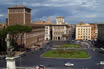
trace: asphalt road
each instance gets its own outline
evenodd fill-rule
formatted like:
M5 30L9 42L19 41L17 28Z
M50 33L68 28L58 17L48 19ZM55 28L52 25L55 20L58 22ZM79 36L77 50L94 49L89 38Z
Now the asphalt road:
M61 59L47 58L43 58L39 56L41 55L48 50L47 48L51 47L51 46L60 44L65 43L67 42L58 42L54 41L52 42L47 45L45 49L36 51L34 52L29 52L25 54L25 56L20 57L22 58L17 58L16 61L16 66L21 67L34 67L36 65L40 65L41 64L46 66L47 68L48 69L104 69L103 66L104 68L104 66L99 65L100 60L101 61L104 61L104 54L98 52L91 49L90 48L90 47L89 48L87 46L90 46L90 45L86 42L82 43L83 48L85 46L87 48L86 51L88 51L89 55L91 55L91 58L89 59ZM70 62L75 64L75 66L73 67L65 67L64 64L66 62ZM0 67L5 67L6 63L5 60L1 60L0 63ZM76 43L75 41L74 43Z

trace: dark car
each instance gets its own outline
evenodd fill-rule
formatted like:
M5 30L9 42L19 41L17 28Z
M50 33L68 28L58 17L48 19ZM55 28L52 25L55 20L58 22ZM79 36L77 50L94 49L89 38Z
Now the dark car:
M0 58L5 60L6 58L6 56L3 56Z
M43 50L45 48L41 48L38 50Z

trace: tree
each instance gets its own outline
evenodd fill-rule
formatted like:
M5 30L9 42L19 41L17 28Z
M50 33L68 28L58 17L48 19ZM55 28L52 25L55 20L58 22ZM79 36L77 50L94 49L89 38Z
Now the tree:
M14 26L9 26L7 27L7 31L11 36L10 35L11 45L15 46L13 47L18 47L14 45L17 45L17 40L20 35L21 41L21 47L23 45L22 42L22 40L24 33L31 32L32 31L32 27L27 26L23 25L12 25Z
M24 33L31 32L32 31L32 27L27 26L23 25L15 25L13 26L9 26L5 28L1 29L0 30L0 41L1 43L0 44L1 48L0 46L0 51L5 51L6 53L7 49L6 42L5 43L6 35L9 34L10 34L10 41L11 45L9 46L13 46L15 49L17 46L17 42L19 35L21 38L21 46L22 44L22 40Z
M7 49L5 40L7 32L6 28L2 28L4 29L0 29L0 44L1 48L0 46L0 51L6 51L6 49Z

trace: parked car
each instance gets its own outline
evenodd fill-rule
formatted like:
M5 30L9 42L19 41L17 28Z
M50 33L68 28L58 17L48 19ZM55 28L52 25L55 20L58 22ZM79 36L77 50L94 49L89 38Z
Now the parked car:
M46 48L42 48L42 47L38 50L44 50Z
M40 45L38 44L33 45L35 46L39 46L40 48Z
M47 43L48 46L50 43Z
M0 58L5 60L6 58L6 56L3 56Z
M30 52L32 50L28 48L27 47L25 51L28 52Z
M72 63L68 62L64 64L66 65L64 66L66 66L70 67L71 65L71 67L75 65Z

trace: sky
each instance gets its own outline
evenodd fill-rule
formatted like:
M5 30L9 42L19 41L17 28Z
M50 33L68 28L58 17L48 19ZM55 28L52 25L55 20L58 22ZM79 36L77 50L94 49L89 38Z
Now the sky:
M31 12L32 16L31 14L31 19L32 21L43 20L48 20L49 17L52 22L56 22L56 17L59 16L63 16L65 20L65 22L69 23L70 24L76 24L80 22L93 23L104 23L104 0L0 0L0 22L4 22L6 20L4 19L8 17L8 7L19 5L23 5L27 7L32 9Z

